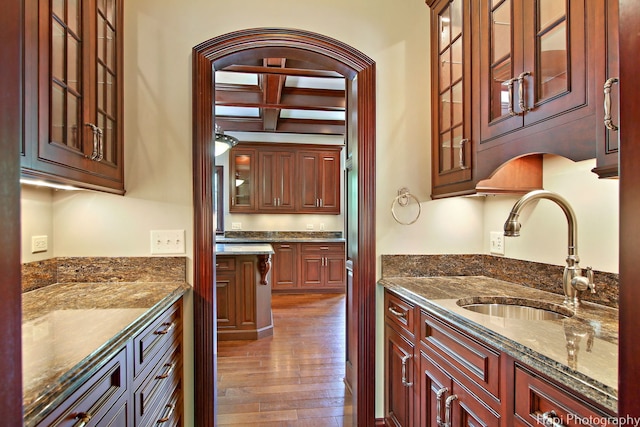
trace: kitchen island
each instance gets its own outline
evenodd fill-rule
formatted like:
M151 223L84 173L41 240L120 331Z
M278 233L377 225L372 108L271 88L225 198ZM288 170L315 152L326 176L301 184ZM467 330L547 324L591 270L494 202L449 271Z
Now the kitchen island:
M231 243L229 244L216 244L215 248L216 256L216 288L217 336L218 340L254 340L273 335L273 325L271 309L271 257L274 252L272 246L268 244L251 244Z

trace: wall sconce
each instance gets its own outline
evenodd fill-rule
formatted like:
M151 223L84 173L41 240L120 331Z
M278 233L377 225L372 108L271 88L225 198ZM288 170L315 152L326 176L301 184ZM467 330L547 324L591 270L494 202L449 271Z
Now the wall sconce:
M216 157L224 153L229 149L233 147L239 143L238 139L234 137L225 134L217 123L215 126L215 155Z

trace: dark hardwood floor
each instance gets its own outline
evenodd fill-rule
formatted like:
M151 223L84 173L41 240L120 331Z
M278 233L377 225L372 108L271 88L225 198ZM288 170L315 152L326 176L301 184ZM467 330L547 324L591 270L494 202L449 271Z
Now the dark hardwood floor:
M274 329L274 336L254 341L222 341L218 343L218 397L217 426L304 427L352 427L351 397L343 382L345 353L345 294L282 295L274 294L272 302Z

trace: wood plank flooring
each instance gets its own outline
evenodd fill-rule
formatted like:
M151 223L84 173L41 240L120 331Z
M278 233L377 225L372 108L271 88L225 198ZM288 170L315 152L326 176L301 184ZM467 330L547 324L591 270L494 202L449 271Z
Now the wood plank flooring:
M345 352L345 294L286 295L274 293L272 301L274 336L254 341L218 341L218 394L217 425L221 427L227 426L274 427L352 427L351 396L343 383Z

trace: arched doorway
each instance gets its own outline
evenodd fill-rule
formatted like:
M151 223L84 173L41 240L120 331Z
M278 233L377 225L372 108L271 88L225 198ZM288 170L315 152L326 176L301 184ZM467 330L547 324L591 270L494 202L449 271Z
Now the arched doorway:
M348 294L349 339L353 342L352 364L353 368L354 427L369 427L374 425L375 377L375 292L376 283L375 242L375 62L355 49L337 40L315 33L291 29L257 28L228 33L205 42L193 48L193 164L194 208L194 301L195 367L195 410L196 424L202 427L215 426L215 302L214 235L212 192L214 113L214 71L234 62L239 57L255 54L304 59L326 66L342 74L347 80L348 107L347 116L349 185L346 199L348 220L347 231L347 252L352 265L352 285Z

